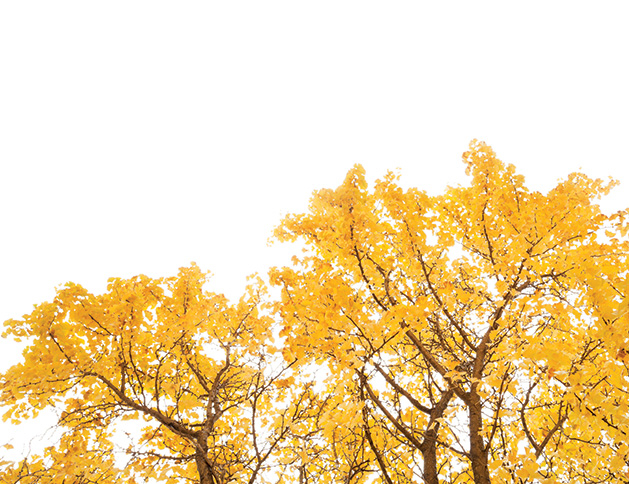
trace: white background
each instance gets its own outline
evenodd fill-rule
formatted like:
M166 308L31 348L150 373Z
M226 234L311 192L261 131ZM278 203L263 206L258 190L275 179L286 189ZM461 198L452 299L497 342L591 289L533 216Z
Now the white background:
M515 164L533 189L547 190L560 178L580 168L593 177L612 176L624 182L605 205L614 210L629 206L627 138L629 134L629 34L626 2L554 2L252 1L113 1L24 1L0 3L0 322L30 312L33 304L53 298L55 287L72 280L94 291L103 291L110 276L169 276L192 261L214 274L212 288L237 298L248 274L287 261L287 250L267 247L267 239L284 214L305 210L313 189L338 186L353 163L362 163L372 180L400 166L404 183L437 193L447 186L466 182L460 157L474 137L488 142L503 161ZM0 340L0 371L20 359L11 344Z

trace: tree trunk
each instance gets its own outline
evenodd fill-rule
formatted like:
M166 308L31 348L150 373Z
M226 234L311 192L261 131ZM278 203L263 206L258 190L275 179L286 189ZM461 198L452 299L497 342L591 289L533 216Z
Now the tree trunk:
M469 395L469 419L470 441L470 453L472 469L475 484L491 484L490 475L488 467L487 450L485 448L483 438L481 433L483 428L480 398L474 387Z
M201 431L201 435L197 439L195 457L195 461L199 477L199 484L220 484L213 473L210 465L207 460L207 453L208 449L207 442L207 434Z
M436 432L434 428L426 432L424 441L422 446L423 466L423 476L425 484L438 484L437 460L436 455Z
M197 450L195 457L195 460L199 476L199 484L216 484L216 482L209 466L205 459L205 457L200 450Z
M430 429L425 432L423 441L420 449L423 457L423 475L425 484L439 484L437 462L437 439L440 425L437 419L442 417L455 391L451 389L442 395L441 399L431 411L429 425Z

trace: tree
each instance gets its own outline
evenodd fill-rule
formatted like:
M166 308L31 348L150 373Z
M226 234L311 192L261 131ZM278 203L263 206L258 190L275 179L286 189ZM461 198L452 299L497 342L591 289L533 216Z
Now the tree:
M616 184L573 173L546 194L528 190L512 165L504 165L486 144L474 141L463 159L471 179L469 186L449 188L441 195L433 196L414 188L403 190L391 172L370 191L362 167L355 166L338 189L315 192L308 213L288 216L276 231L277 240L305 242L304 256L294 258L293 266L271 270L271 281L283 290L277 306L284 324L285 356L304 365L321 365L329 375L319 397L345 403L330 406L325 418L336 422L335 432L320 427L320 436L334 444L336 435L355 436L358 443L345 447L362 469L351 477L351 458L342 464L348 483L369 482L369 475L378 475L374 482L477 483L629 483L629 356L627 211L605 216L595 202ZM323 458L319 453L308 464L313 470Z
M105 294L95 295L72 283L58 291L53 302L41 304L21 320L8 320L5 335L28 340L23 362L9 369L0 379L0 403L7 410L3 419L18 423L39 413L45 406L57 408L61 437L40 456L31 456L18 463L3 463L0 468L5 483L116 483L152 478L161 483L199 482L203 484L234 482L259 482L290 434L290 425L297 424L306 404L288 384L288 368L277 355L273 340L273 321L260 312L262 285L252 285L237 304L232 305L222 296L202 290L206 276L194 265L181 269L177 277L157 279L140 276L128 280L112 279ZM127 447L118 448L126 433L135 437Z
M434 196L414 188L404 190L391 172L369 189L363 168L355 165L339 188L315 192L308 213L287 216L275 233L279 241L303 241L305 251L290 266L271 269L268 279L282 291L276 301L268 301L263 282L252 284L237 305L202 289L206 277L195 265L181 270L177 278L112 280L104 295L94 295L71 283L23 319L7 321L5 335L27 340L24 361L0 376L0 405L7 409L4 418L18 424L49 406L58 409L59 440L40 454L15 463L0 463L3 480L12 483L162 482L167 483L377 483L478 484L629 483L629 326L628 211L606 216L595 202L616 184L573 173L546 194L528 190L513 166L503 164L486 144L474 141L463 158L471 182Z

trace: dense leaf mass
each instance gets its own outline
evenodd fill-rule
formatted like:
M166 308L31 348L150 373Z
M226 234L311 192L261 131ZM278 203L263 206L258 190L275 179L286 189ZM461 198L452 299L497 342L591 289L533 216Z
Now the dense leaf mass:
M28 316L6 322L6 335L28 340L23 361L1 376L0 401L7 419L19 424L50 405L58 410L61 437L42 453L0 465L5 483L171 482L328 483L629 483L629 328L627 211L606 216L595 202L616 184L573 173L546 194L528 190L513 166L503 164L486 144L474 140L463 157L470 183L434 196L415 188L404 190L392 172L369 188L363 168L356 165L337 189L315 191L307 213L288 216L275 231L277 241L300 242L305 247L289 266L270 269L268 283L277 288L278 298L269 297L261 280L255 281L237 304L203 290L205 275L193 264L173 278L112 280L106 294L95 296L73 283L60 290L53 302L41 304Z

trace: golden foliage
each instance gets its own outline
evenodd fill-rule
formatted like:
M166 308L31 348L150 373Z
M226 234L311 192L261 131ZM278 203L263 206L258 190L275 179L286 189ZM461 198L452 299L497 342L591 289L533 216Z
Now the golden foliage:
M502 163L488 145L474 140L462 158L471 182L434 197L416 188L402 189L392 172L369 188L363 167L355 166L337 189L316 191L306 214L289 215L275 231L276 240L305 243L306 250L288 266L269 270L270 283L281 288L281 298L271 302L260 280L235 304L202 289L206 277L194 264L170 279L113 279L104 295L93 295L74 283L66 285L52 303L43 303L23 319L7 321L5 335L29 340L24 362L8 370L0 381L0 403L6 410L4 418L19 424L51 404L61 410L58 425L66 431L56 445L21 462L0 464L6 482L142 482L150 477L166 483L288 482L399 483L629 483L629 328L627 211L606 216L595 202L616 184L573 173L546 194L529 190L513 166ZM116 440L128 422L141 424L142 429L130 447L116 450ZM126 453L126 465L113 452Z
M42 455L5 468L6 482L64 482L71 477L79 482L124 482L152 478L172 483L205 475L205 482L229 482L235 479L252 479L266 468L270 450L281 446L290 422L289 413L297 407L288 403L294 390L278 383L288 369L277 356L272 334L273 320L259 311L264 288L259 284L251 286L239 302L233 306L222 296L203 291L205 276L196 265L181 270L177 277L155 280L142 275L128 280L112 279L104 295L92 295L79 285L69 284L58 292L53 302L42 304L21 320L7 321L5 335L29 339L23 362L2 374L0 400L6 411L3 418L17 424L51 404L60 411L58 426L66 431L61 439ZM127 448L114 449L115 435L144 426L138 438ZM269 412L284 418L275 427L268 424ZM114 451L127 457L115 458Z
M320 396L339 399L339 391L361 404L362 420L349 420L347 413L343 423L370 437L366 459L382 482L499 482L626 482L629 465L625 442L629 431L627 408L629 331L627 313L627 244L624 213L603 215L594 200L608 193L616 183L590 179L581 174L571 174L546 195L528 190L513 166L503 164L486 144L474 141L463 158L471 185L450 188L437 197L415 189L403 190L392 173L368 189L363 168L355 166L338 189L315 192L308 213L288 216L275 232L279 241L305 241L308 250L289 267L272 269L270 281L283 289L282 301L276 304L284 322L285 354L302 362L324 365L331 375Z

